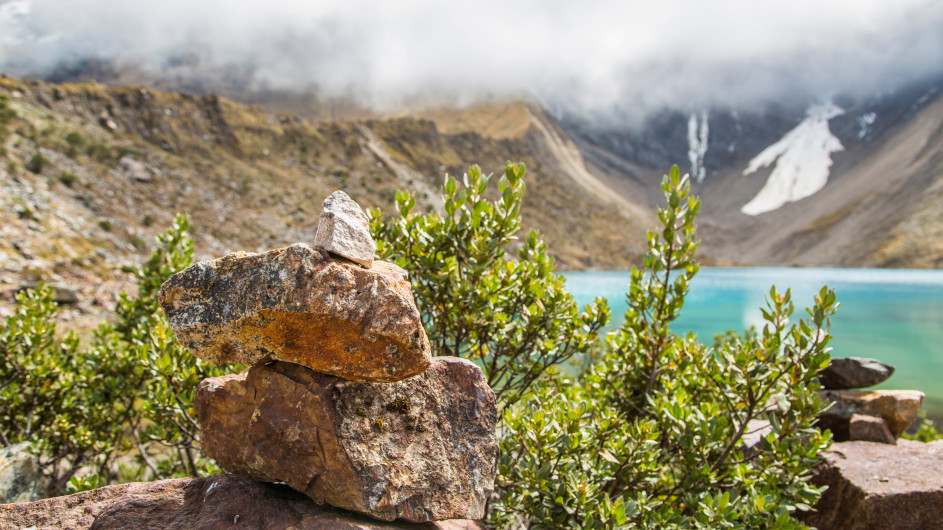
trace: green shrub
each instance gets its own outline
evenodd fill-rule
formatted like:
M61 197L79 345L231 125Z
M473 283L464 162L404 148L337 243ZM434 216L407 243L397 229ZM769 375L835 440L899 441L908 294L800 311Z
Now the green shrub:
M80 134L74 131L69 133L65 136L65 140L68 145L74 147L79 148L83 146L87 143L86 139Z
M16 313L6 319L0 333L0 398L4 405L0 414L0 440L5 445L29 440L40 457L43 472L54 480L53 493L81 490L125 479L164 478L218 472L216 464L200 455L198 427L192 407L193 391L200 380L225 373L223 369L198 361L176 341L157 302L157 291L165 279L192 262L192 241L187 237L188 219L179 215L170 230L158 237L158 248L144 266L132 269L139 284L136 298L122 293L116 308L118 322L101 324L94 332L90 347L82 348L73 333L58 341L54 338L56 306L47 287L20 293ZM116 467L117 457L135 451L139 464L135 469Z
M92 159L105 164L112 165L119 159L116 153L110 146L97 142L91 142L86 148L86 154Z
M0 142L6 140L10 133L9 125L17 116L16 112L10 105L10 97L6 94L0 94Z
M138 287L137 296L132 298L122 292L116 309L119 319L113 326L103 326L101 344L115 356L130 356L145 374L146 381L139 393L139 414L148 421L139 429L132 429L131 437L140 459L156 478L208 475L219 471L214 462L201 455L199 448L199 428L193 408L193 395L200 380L240 369L237 365L224 369L199 360L178 343L157 300L160 285L168 278L192 264L193 242L187 235L189 219L179 214L170 229L157 238L158 247L144 265L133 271ZM156 460L143 444L153 444L173 450Z
M918 419L920 423L918 430L914 434L904 433L902 438L926 443L943 439L943 435L937 430L935 422L927 418L925 411L920 411Z
M662 186L669 206L658 211L662 229L649 234L644 270L632 269L625 323L609 335L606 349L591 370L578 380L555 378L539 383L521 404L510 408L505 414L498 484L500 499L490 506L492 522L500 526L523 523L533 528L607 528L625 526L644 528L803 527L790 517L791 512L812 506L822 491L809 483L811 469L830 440L811 426L822 407L817 395L817 371L828 363L828 318L837 306L833 292L823 287L808 318L790 326L791 296L771 289L764 330L728 335L709 348L690 336L676 336L669 325L679 315L690 282L696 273L694 221L700 202L689 195L689 183L674 167Z
M791 294L771 291L764 330L730 333L708 348L691 336L676 336L669 325L680 313L690 283L697 271L694 221L700 205L675 166L663 185L668 206L658 211L662 229L649 234L643 270L632 270L625 323L611 332L602 348L593 340L608 318L608 309L601 299L579 314L536 233L523 240L517 260L510 259L504 250L520 227L520 210L524 190L523 167L508 164L495 201L485 200L489 179L473 166L462 184L447 176L444 187L444 214L414 214L415 200L408 192L396 195L398 220L384 220L378 210L370 213L380 256L392 259L410 271L413 290L436 354L466 356L481 365L505 412L499 430L501 453L496 499L489 504L489 520L494 526L542 528L801 527L790 515L795 509L811 507L821 492L807 482L818 454L830 441L811 426L822 406L816 394L818 369L828 363L828 318L837 306L833 292L823 288L807 320L790 326ZM552 368L574 354L594 352L585 372L571 378Z
M49 160L44 157L41 153L35 153L25 165L25 168L29 171L38 174L42 172L43 168L49 165Z
M96 489L108 485L99 475L89 475L81 477L72 476L65 489L65 494L69 494Z
M411 274L413 291L435 354L462 356L473 360L482 367L491 386L504 405L512 403L549 368L588 351L601 328L608 322L609 312L606 302L600 298L581 312L564 285L564 278L554 273L554 262L537 232L531 232L522 243L516 259L509 257L506 249L520 229L520 212L524 191L525 166L508 163L498 186L500 196L492 201L485 198L490 180L477 166L470 167L461 184L448 175L443 186L444 216L434 213L420 214L414 211L415 199L409 192L396 193L397 220L385 220L378 209L371 212L373 233L378 242L378 255L404 266Z
M66 171L62 171L59 176L57 180L68 187L72 187L77 180L77 176L73 173Z
M36 290L29 290L18 294L16 312L6 319L0 333L0 386L0 399L4 404L0 419L0 437L5 445L29 440L39 454L42 471L52 479L54 491L60 491L78 470L85 465L105 469L119 444L121 415L115 413L122 403L111 393L109 360L100 361L93 352L81 350L75 334L70 334L60 341L55 340L55 316L57 308L51 297L51 290L42 286Z
M82 135L74 131L68 133L65 137L66 145L67 143L66 152L67 156L74 158L78 155L81 149L87 144L87 140Z

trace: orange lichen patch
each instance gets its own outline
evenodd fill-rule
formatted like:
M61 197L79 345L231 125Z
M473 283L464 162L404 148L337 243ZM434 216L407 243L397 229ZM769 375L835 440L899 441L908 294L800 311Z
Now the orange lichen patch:
M260 254L236 253L216 260L199 263L174 276L162 286L159 299L178 338L198 357L209 362L255 364L275 359L302 365L316 371L356 381L375 382L394 382L420 373L430 365L430 345L409 288L406 272L394 265L378 261L369 269L332 258L326 253L301 244Z
M235 326L232 335L247 348L255 344L257 349L267 348L272 358L306 366L318 372L358 381L384 382L396 381L422 373L429 365L429 357L422 354L424 348L420 342L425 336L412 336L395 333L382 337L373 334L352 322L333 316L278 312L262 310L260 319L245 319ZM400 338L415 339L405 343L399 342Z

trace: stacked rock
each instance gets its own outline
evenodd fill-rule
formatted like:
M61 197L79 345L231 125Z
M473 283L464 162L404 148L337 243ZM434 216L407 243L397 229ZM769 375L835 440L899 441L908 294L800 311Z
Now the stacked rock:
M874 359L850 357L832 359L829 365L818 374L824 390L819 393L823 400L832 406L819 416L819 428L831 430L836 441L867 441L896 444L899 437L916 419L924 398L923 392L911 390L856 390L876 385L885 381L893 374L895 368Z
M480 519L494 483L497 454L495 397L479 368L469 361L450 357L430 357L430 346L410 290L407 272L393 264L373 260L375 248L363 210L343 192L335 192L324 202L314 248L302 243L260 254L242 252L199 263L173 276L161 288L160 301L179 340L201 359L215 363L243 363L251 367L244 373L207 379L198 384L194 404L201 426L201 442L204 452L227 471L265 482L283 482L316 501L385 520L401 519L417 522L462 518Z

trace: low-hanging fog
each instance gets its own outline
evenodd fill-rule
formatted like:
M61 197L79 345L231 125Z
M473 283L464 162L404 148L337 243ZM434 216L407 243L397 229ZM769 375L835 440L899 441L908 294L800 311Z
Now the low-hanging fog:
M56 69L93 58L157 74L184 59L194 71L228 67L246 72L252 86L282 89L317 89L328 96L349 95L378 107L413 98L443 98L460 103L488 96L530 96L549 104L598 111L610 108L695 107L714 104L746 105L790 97L824 97L835 92L870 93L943 71L943 3L936 0L801 0L760 2L744 0L688 1L597 1L545 0L453 2L414 0L375 2L359 0L326 1L166 0L159 2L130 2L126 0L0 0L0 71L17 76L43 76Z

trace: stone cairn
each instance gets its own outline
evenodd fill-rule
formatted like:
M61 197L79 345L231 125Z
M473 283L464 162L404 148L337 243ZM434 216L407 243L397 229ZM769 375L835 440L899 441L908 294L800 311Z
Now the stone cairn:
M911 390L859 390L884 382L893 374L894 368L877 360L851 357L847 358L833 358L828 366L819 373L823 389L820 394L824 402L831 403L831 407L819 416L819 428L831 430L835 441L866 441L895 444L900 436L917 418L924 396L922 392Z
M336 191L324 201L314 245L297 244L259 254L239 252L215 260L200 262L170 278L161 288L160 301L177 336L197 357L212 363L241 363L250 366L246 372L207 379L198 384L194 405L200 422L202 449L226 471L266 482L282 482L315 501L389 521L396 519L418 522L465 518L480 519L493 486L497 463L496 400L480 369L471 362L453 357L430 357L430 344L412 296L406 270L374 258L376 246L369 233L367 216L344 192Z

